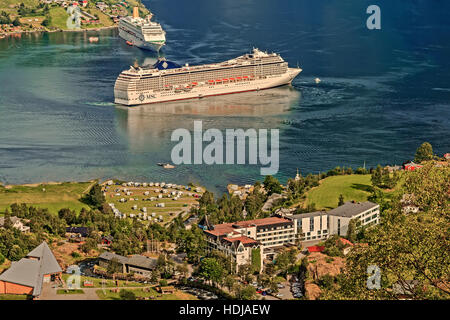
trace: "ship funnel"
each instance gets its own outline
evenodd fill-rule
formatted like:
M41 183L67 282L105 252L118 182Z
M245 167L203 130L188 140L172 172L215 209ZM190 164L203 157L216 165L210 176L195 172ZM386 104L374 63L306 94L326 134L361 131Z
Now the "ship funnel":
M133 18L139 18L139 11L138 7L134 7L133 10Z

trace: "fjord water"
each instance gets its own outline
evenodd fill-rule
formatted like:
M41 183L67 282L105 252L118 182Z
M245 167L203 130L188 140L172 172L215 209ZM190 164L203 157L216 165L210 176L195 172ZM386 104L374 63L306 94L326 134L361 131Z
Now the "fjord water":
M374 166L378 164L398 164L413 157L416 147L425 140L431 142L438 154L450 151L450 23L448 16L450 5L448 1L421 1L379 0L375 1L381 8L382 29L371 31L366 28L366 9L373 1L309 0L276 1L272 0L198 0L144 1L167 32L167 44L162 55L178 63L198 64L222 61L247 52L253 47L280 53L291 66L300 65L304 70L291 86L265 91L183 102L127 108L113 105L113 87L116 76L136 60L142 65L155 62L156 54L130 47L118 38L116 29L101 32L36 34L0 40L0 182L14 184L47 181L65 181L115 177L121 179L174 182L179 183L198 182L215 191L223 191L227 183L248 183L263 179L259 173L260 166L242 165L181 165L169 171L157 166L156 162L170 162L170 152L175 143L170 141L171 132L178 127L193 130L193 120L202 120L204 128L263 128L280 130L280 170L277 177L284 181L295 174L297 167L303 173L323 171L338 166ZM88 36L99 34L99 43L89 43ZM314 81L316 76L322 80L318 85Z

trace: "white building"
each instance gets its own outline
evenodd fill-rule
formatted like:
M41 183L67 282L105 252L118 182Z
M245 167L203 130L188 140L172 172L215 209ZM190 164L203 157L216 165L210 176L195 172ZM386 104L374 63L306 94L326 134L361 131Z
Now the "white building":
M298 237L305 241L325 239L329 236L329 217L326 211L317 211L315 212L291 215L291 217L295 222L297 229Z
M11 224L13 228L20 230L22 232L26 232L30 231L30 227L25 225L24 224L21 219L14 216L15 217L10 217ZM5 217L0 217L0 228L3 228L5 221Z
M380 220L380 205L368 201L364 202L359 202L351 201L327 212L325 211L319 211L301 214L295 214L287 217L295 221L298 231L299 236L303 233L302 240L307 241L325 239L332 235L336 234L340 236L346 236L350 220L355 219L359 222L357 226L366 226L378 224Z
M270 249L283 246L288 244L291 245L295 244L297 228L293 221L289 219L277 217L270 217L266 218L215 225L205 229L204 231L207 237L208 247L211 250L218 250L232 257L233 262L236 263L236 270L241 265L251 263L252 253L253 249L260 249L261 261L265 259L268 254L272 254Z

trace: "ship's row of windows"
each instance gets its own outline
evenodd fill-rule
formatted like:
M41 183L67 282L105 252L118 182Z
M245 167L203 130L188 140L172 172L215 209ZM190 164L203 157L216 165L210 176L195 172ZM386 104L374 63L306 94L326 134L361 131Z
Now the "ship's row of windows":
M206 72L203 74L188 76L190 75L179 75L181 76L174 75L166 76L162 77L161 83L159 82L159 78L151 78L139 81L137 85L138 89L156 89L163 88L166 86L176 85L194 82L204 82L210 80L217 80L241 77L248 76L253 76L255 73L253 72L245 74L244 72L240 73L230 71L230 72L221 73L217 72ZM284 72L279 68L273 70L269 72L256 72L257 76L262 76L283 74Z

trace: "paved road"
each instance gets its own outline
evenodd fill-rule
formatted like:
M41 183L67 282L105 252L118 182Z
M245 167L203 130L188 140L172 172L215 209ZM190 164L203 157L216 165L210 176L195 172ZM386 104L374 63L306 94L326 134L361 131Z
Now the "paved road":
M294 299L294 298L291 291L290 290L290 283L288 282L283 282L282 284L286 287L284 288L280 288L279 291L280 294L282 294L284 295L280 298L283 300L290 299Z

